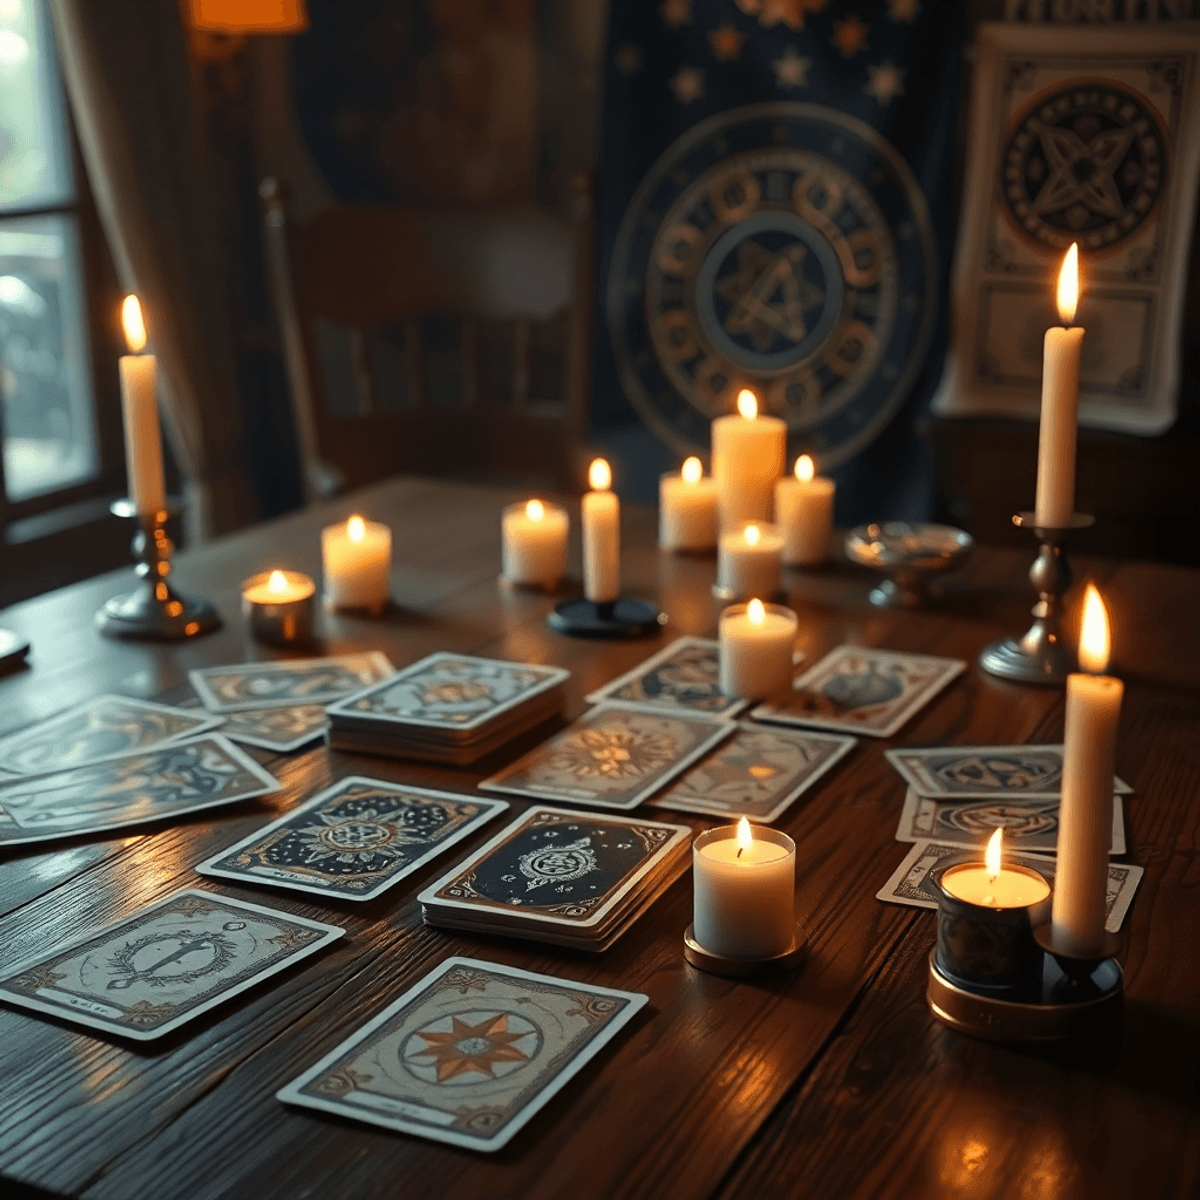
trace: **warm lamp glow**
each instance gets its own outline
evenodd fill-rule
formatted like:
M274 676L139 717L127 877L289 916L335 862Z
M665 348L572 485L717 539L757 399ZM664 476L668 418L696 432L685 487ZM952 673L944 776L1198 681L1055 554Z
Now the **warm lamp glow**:
M267 585L267 590L272 593L278 595L285 594L288 590L289 585L285 576L281 570L273 570L269 577Z
M993 879L1000 874L1002 863L1002 827L997 827L991 836L988 842L985 853L985 864L988 875Z
M540 521L544 518L545 513L544 506L540 500L534 499L528 501L525 507L525 513L528 519L535 522Z
M682 467L682 477L685 483L693 485L699 482L702 477L703 469L701 461L696 457L692 456L685 460Z
M1102 674L1108 666L1111 644L1109 621L1104 603L1094 584L1089 584L1085 596L1078 657L1081 669L1092 674Z
M802 482L809 482L813 479L815 472L815 465L813 460L809 455L805 454L798 457L795 464L794 472L797 479Z
M290 33L299 32L309 27L304 0L191 0L190 7L193 28L207 32L235 35L262 33Z
M748 389L742 389L737 398L737 408L741 416L747 419L753 419L757 417L758 411L757 399L754 393Z
M350 541L357 543L362 542L365 536L365 525L363 519L357 515L353 515L349 520L347 526L347 534Z
M747 617L750 623L755 626L762 626L765 620L765 609L761 600L755 598L750 600L747 606Z
M602 458L597 458L590 464L588 478L590 488L595 491L605 491L611 487L612 479L611 469L607 461Z
M122 322L126 341L130 352L134 354L140 353L146 345L147 337L142 311L137 296L132 293L125 297L122 307Z
M753 841L751 827L747 819L748 818L742 817L738 824L736 837L739 857L745 851L750 849Z
M1074 319L1078 305L1079 293L1078 249L1077 243L1073 243L1065 255L1058 279L1057 292L1057 306L1060 319L1064 325L1070 325Z
M746 543L750 546L754 546L758 545L761 536L761 532L757 525L751 524L745 528L743 536Z

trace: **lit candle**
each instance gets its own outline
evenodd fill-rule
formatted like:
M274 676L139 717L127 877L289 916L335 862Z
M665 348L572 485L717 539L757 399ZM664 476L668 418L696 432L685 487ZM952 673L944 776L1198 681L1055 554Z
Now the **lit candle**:
M753 597L771 597L780 591L783 539L773 525L760 522L749 522L722 535L719 543L717 585L729 599L747 599Z
M1109 661L1110 637L1106 610L1097 590L1090 584L1086 592L1079 650L1080 666L1085 673L1073 673L1067 679L1063 767L1052 922L1053 941L1064 953L1082 956L1100 953L1104 942L1109 853L1111 844L1116 740L1124 686L1118 679L1103 675Z
M758 402L753 392L743 388L737 399L738 414L719 417L712 422L712 452L713 476L717 487L720 528L723 533L742 521L770 519L774 484L784 472L787 428L784 421L774 417L758 415Z
M942 877L942 885L952 896L971 904L997 909L1028 907L1046 900L1051 895L1051 889L1045 878L1032 869L1020 866L1002 866L1002 828L997 828L989 840L983 864L973 863L951 866Z
M160 429L156 401L157 361L155 355L141 353L148 339L138 298L132 294L125 297L122 309L122 321L129 354L119 357L119 370L126 452L126 460L129 495L138 514L156 513L165 510L165 491Z
M502 570L504 578L513 583L554 588L565 573L569 524L569 517L564 508L551 503L533 499L526 503L510 505L502 511Z
M689 457L683 464L680 474L664 474L660 480L660 510L659 543L664 549L693 551L711 549L717 542L717 493L715 480L703 478L703 466L697 457Z
M693 934L697 943L710 953L730 958L761 959L777 956L789 950L795 935L794 891L795 877L795 844L787 835L770 828L753 829L744 817L738 825L715 828L699 835L693 845L694 893Z
M1058 278L1057 305L1063 328L1051 327L1045 333L1036 501L1036 524L1044 528L1066 528L1074 515L1077 424L1081 349L1084 332L1083 327L1071 327L1079 299L1078 246L1073 243L1066 255Z
M584 590L587 599L598 604L616 601L620 593L620 507L618 497L610 491L612 479L611 470L606 460L599 458L591 463L589 470L589 492L582 497L582 527Z
M276 569L253 576L242 584L242 611L252 634L257 640L272 644L283 644L308 641L312 635L314 581L301 572Z
M796 614L789 609L774 605L766 606L756 597L744 605L730 605L721 614L719 624L719 685L722 692L731 697L759 699L785 692L790 688L793 674L793 656L798 624Z
M832 534L833 508L836 486L831 478L815 475L815 465L811 457L807 454L797 457L793 476L782 476L775 484L775 520L784 538L783 561L790 565L816 565L825 561L829 555Z
M322 549L325 603L329 608L362 609L378 614L386 607L389 596L391 549L391 530L384 524L366 521L354 514L346 523L329 526L322 530Z

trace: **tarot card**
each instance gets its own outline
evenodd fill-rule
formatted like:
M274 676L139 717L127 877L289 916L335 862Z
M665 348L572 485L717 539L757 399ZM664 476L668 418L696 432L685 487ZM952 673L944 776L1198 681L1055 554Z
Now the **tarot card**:
M272 706L326 703L361 689L394 673L394 667L381 652L373 651L331 657L273 661L201 669L189 671L189 680L206 708L216 713Z
M186 890L0 975L0 1000L136 1040L149 1040L163 1036L206 1011L305 958L345 933L341 928L199 890Z
M559 668L509 662L438 652L421 659L381 682L328 706L331 715L344 715L362 721L398 722L459 731L470 731L556 687L569 678L569 671Z
M53 773L0 781L0 846L48 840L137 825L261 795L280 789L275 777L218 733L183 741L173 742Z
M443 908L500 912L507 919L535 918L543 923L588 928L598 926L644 877L653 871L691 835L690 827L616 817L575 813L538 806L527 811L466 861L421 893L420 903Z
M645 995L576 983L465 957L452 956L314 1066L276 1094L279 1100L484 1152L501 1148L648 1003Z
M913 715L967 667L962 661L938 657L843 645L831 651L793 684L795 695L783 704L761 704L749 714L756 719L888 738L900 729Z
M925 840L915 843L900 865L876 896L882 901L932 909L937 909L937 896L930 878L935 868L948 860L966 860L972 857L963 847L933 840ZM1112 933L1119 931L1144 872L1142 867L1132 864L1109 862L1108 870L1106 930ZM1005 855L1005 861L1033 867L1053 884L1056 866L1055 859L1023 854Z
M734 731L734 722L686 713L655 713L613 705L603 705L593 708L561 732L479 785L480 789L618 809L633 809Z
M885 750L885 756L894 768L919 795L945 799L997 799L1033 795L1056 796L1061 792L1063 745L1033 745L918 748L906 747ZM1114 791L1128 795L1133 789L1118 778L1114 778Z
M324 704L310 704L240 710L226 714L222 733L232 740L283 753L295 750L322 736L328 725Z
M906 795L896 837L900 841L934 840L969 848L981 848L997 827L1004 828L1004 848L1052 854L1056 852L1059 827L1059 796L1013 796L999 800L945 800L922 797L910 788ZM1122 800L1114 794L1111 855L1126 853Z
M709 639L685 637L675 641L627 673L585 697L591 703L609 702L656 711L692 711L714 716L731 716L744 708L748 702L726 696L719 689L719 642Z
M364 901L374 898L509 807L506 802L462 796L355 776L344 779L300 807L196 867L201 874Z
M113 695L102 695L0 741L0 770L17 775L40 774L85 765L111 756L197 735L222 724L222 718L201 710L189 710Z
M734 821L745 815L752 822L771 823L854 747L857 739L847 736L771 727L741 721L735 734L648 802L651 807L720 816Z

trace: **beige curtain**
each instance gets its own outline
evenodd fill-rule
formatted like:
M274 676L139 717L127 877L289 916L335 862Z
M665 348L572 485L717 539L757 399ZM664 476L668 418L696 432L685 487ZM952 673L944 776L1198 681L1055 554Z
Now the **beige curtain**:
M203 130L193 95L186 45L178 5L162 0L50 0L63 72L89 178L123 286L140 295L152 345L160 360L160 408L175 457L186 480L188 507L184 523L190 540L197 541L251 522L258 511L242 451L242 422L236 383L234 348L226 309L225 266L210 201Z

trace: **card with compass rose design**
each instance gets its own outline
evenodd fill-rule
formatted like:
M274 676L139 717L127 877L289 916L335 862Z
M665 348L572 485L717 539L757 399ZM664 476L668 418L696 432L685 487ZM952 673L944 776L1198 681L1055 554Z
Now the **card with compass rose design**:
M305 959L344 934L343 928L199 890L186 890L0 973L0 1001L138 1041L157 1039L237 994Z
M302 806L195 867L200 874L360 901L373 899L508 808L505 801L470 797L354 776L343 779Z

